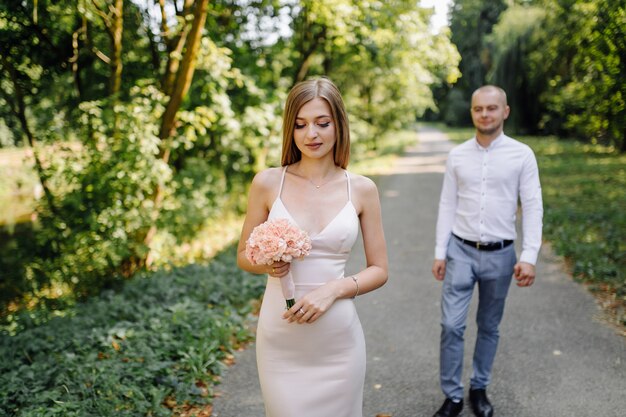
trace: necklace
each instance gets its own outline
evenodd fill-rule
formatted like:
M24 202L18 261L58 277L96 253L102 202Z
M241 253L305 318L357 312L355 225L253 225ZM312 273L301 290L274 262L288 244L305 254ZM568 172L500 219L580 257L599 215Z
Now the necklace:
M304 178L309 182L317 189L319 189L333 180L332 176L333 178L334 173L331 173L330 177L332 177L326 181L322 182L321 184L317 184L310 179L305 177L302 178ZM324 180L325 176L321 179Z
M310 179L305 176L295 172L289 171L291 173L296 176L306 180L307 181L312 185L314 186L316 190L333 181L333 178L336 172L334 171L321 178L323 182L319 184L315 183L314 181ZM328 180L324 181L327 177L331 177Z
M323 186L327 184L327 183L331 181L329 180L321 184L316 184L311 180L307 178L307 179L316 189L320 189Z

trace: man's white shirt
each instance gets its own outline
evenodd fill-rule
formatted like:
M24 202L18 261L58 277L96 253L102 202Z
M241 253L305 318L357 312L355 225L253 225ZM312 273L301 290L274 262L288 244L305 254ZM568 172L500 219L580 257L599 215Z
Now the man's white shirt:
M435 259L445 259L449 240L452 233L464 239L479 242L491 242L505 240L514 240L516 236L516 216L519 200L522 210L522 250L519 260L535 265L541 244L543 207L540 181L536 159L530 147L501 133L487 148L483 148L474 137L451 150L448 156L439 206L439 215L437 221Z

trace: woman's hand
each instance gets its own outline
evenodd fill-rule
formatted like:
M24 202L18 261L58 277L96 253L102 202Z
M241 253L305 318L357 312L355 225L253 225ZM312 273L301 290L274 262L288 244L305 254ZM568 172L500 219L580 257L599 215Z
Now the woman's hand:
M271 276L279 278L281 278L287 275L290 269L290 263L286 262L274 262L273 264L269 265L268 266L269 269L267 273Z
M289 323L296 322L300 324L309 323L313 323L323 315L330 308L337 298L337 290L336 286L340 280L329 282L322 286L310 292L300 299L289 309L283 313L283 319L287 319Z

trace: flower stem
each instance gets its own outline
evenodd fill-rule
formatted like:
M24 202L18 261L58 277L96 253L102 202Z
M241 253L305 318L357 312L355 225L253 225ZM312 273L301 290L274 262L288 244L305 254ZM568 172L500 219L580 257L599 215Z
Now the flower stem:
M295 303L295 299L290 299L286 300L287 309L291 308Z

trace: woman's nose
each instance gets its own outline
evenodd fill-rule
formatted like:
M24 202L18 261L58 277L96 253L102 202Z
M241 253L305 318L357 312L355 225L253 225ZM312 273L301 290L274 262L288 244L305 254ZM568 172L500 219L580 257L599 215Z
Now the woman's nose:
M317 130L314 124L311 124L308 129L307 132L307 137L312 138L314 138L318 136Z

